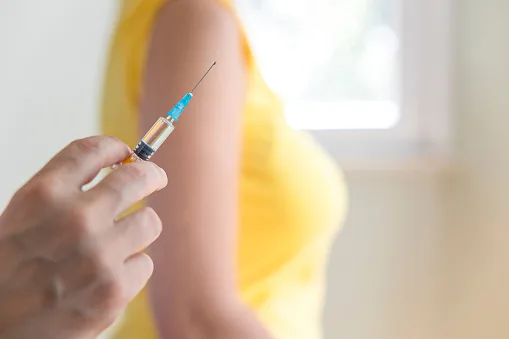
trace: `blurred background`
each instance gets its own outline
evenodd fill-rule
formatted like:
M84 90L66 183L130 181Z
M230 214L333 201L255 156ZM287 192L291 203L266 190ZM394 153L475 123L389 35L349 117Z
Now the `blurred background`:
M329 267L329 287L324 319L326 339L438 339L509 338L509 137L509 7L508 0L336 0L292 1L291 9L284 0L237 0L237 5L265 77L271 87L285 99L287 120L296 128L307 129L335 156L346 173L350 194L350 210L346 224L335 245ZM69 141L98 132L99 103L108 45L119 4L112 0L51 0L5 0L0 2L0 147L5 152L0 159L0 211L17 188Z

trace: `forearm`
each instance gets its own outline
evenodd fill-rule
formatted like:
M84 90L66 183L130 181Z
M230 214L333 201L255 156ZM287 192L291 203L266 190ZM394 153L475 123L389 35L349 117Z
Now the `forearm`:
M167 314L166 319L159 319L158 324L166 324L161 332L166 333L159 338L164 339L178 338L187 339L270 339L271 337L252 311L240 302L236 302L236 304L227 306L223 305L210 306L198 305L191 310L180 310L174 319L171 319L171 314Z

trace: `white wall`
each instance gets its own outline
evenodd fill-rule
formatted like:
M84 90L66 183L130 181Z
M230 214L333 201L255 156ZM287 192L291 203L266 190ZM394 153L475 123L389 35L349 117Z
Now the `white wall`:
M47 1L29 0L2 0L0 4L0 146L4 153L1 157L0 198L0 211L6 203L12 192L70 140L95 133L97 129L97 116L102 70L105 58L104 44L111 24L115 1L93 0L84 1L74 0L52 0L50 6Z
M509 252L508 211L509 191L509 134L505 131L509 123L509 2L505 0L458 0L458 90L457 94L458 118L457 142L459 171L452 174L421 171L347 173L351 195L351 212L346 227L337 242L331 258L329 295L325 316L327 339L440 339L509 338ZM53 0L50 7L46 2L34 0L2 0L0 4L0 147L4 152L0 161L0 211L14 190L55 152L70 140L96 132L101 71L104 65L103 32L108 32L115 1L93 0Z
M347 173L351 193L351 208L349 220L334 249L330 268L329 295L325 318L327 339L421 339L439 338L440 316L437 311L443 284L441 243L443 234L442 175L426 172L386 172L382 173Z
M352 173L348 175L353 203L350 218L333 254L330 272L331 290L326 316L326 328L330 338L361 339L425 339L500 339L509 338L509 134L509 0L462 0L456 2L456 34L459 43L454 47L456 54L456 165L453 172L431 175L425 172L403 173Z
M458 87L457 98L459 119L457 144L458 152L458 162L462 170L450 187L449 201L451 214L447 235L448 253L451 259L450 272L446 293L450 313L448 338L472 339L477 338L490 339L509 338L509 124L509 0L462 0L458 13L459 21L458 66L457 79Z

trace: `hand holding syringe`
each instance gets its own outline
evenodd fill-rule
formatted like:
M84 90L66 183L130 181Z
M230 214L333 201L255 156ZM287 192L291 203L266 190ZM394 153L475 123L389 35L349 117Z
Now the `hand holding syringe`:
M154 154L173 131L175 127L174 127L173 123L178 120L183 111L193 97L193 93L210 71L216 64L215 61L194 87L191 92L187 93L168 113L167 118L159 118L157 121L142 139L134 149L132 154L118 165L115 165L114 167L125 164L131 163L137 161L148 161Z

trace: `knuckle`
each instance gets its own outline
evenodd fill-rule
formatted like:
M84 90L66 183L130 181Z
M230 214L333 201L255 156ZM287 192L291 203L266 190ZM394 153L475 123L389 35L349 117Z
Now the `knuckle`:
M78 237L86 236L92 233L95 220L94 212L90 206L84 204L80 206L75 206L71 208L68 213L68 218L67 223L70 231Z
M124 304L125 300L125 295L124 290L121 283L118 279L112 276L108 279L106 279L97 285L94 298L97 302L96 307L100 308L104 311L113 311L122 308Z
M93 152L97 151L100 147L101 141L102 141L102 137L98 136L92 136L94 137L90 137L73 141L70 145L71 149L83 152Z
M141 223L145 226L149 227L150 229L154 231L155 234L159 234L161 232L162 228L162 222L155 210L149 207L144 207L140 212L142 220Z
M107 262L104 256L96 249L88 249L87 251L83 251L80 261L79 270L83 272L87 278L90 283L94 283L101 280L104 276L108 275L109 270Z
M25 192L26 196L36 200L47 203L52 203L59 198L58 197L61 183L59 178L49 175L36 179L32 184L27 187L27 191Z
M117 138L109 136L94 136L90 137L73 141L69 146L71 152L75 150L80 153L99 153L103 148L107 147L114 148L118 148L118 150L123 150L128 151L130 150L128 146Z
M136 163L138 164L133 164L126 166L125 167L125 173L129 180L131 180L139 182L147 182L150 178L150 172L147 167L146 164L140 163Z
M110 182L108 182L103 185L104 192L105 191L104 195L100 198L101 200L110 201L121 201L124 197L125 191L124 187L117 187L119 186Z
M144 225L145 224L161 225L162 223L160 218L153 208L149 207L144 207L140 212L142 215Z

